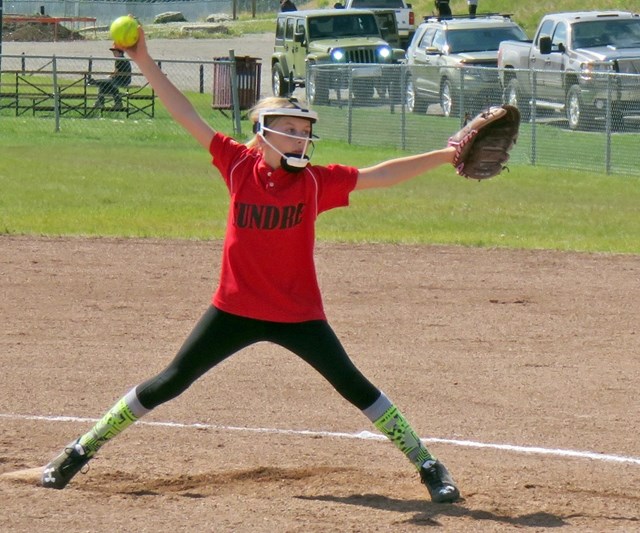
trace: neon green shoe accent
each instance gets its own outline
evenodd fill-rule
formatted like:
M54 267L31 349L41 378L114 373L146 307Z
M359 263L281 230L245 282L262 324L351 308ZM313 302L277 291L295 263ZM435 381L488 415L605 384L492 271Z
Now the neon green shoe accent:
M120 433L125 429L138 420L129 407L123 397L110 410L102 419L95 424L93 428L79 439L79 442L85 450L88 457L92 457L98 450L102 446L108 441Z
M435 459L421 441L401 412L393 405L373 424L398 447L413 464L419 470L424 462L431 459Z

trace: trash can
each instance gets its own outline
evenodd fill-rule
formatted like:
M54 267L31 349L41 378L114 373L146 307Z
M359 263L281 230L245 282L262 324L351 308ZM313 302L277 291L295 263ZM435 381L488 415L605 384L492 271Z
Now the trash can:
M261 76L261 67L260 58L246 57L235 57L236 82L240 110L246 110L252 108L260 98ZM222 110L233 110L232 82L232 59L228 57L220 58L214 58L213 73L213 95L212 108Z

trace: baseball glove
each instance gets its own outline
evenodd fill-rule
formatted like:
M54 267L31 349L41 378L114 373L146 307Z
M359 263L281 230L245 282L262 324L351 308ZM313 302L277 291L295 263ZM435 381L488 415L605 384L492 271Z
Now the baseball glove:
M505 168L505 164L509 158L509 152L517 140L520 121L520 114L516 106L504 105L500 107L492 107L476 116L459 131L449 139L448 145L456 148L453 164L458 174L467 178L481 180L496 176Z

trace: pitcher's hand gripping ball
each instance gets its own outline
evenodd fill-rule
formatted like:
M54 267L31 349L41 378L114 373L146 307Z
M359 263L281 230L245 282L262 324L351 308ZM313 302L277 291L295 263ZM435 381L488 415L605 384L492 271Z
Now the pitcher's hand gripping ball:
M453 164L458 174L467 178L481 180L496 176L505 168L505 164L508 160L510 151L517 141L520 122L520 113L516 107L508 105L492 107L476 116L459 131L449 139L448 145L456 148Z
M119 17L113 21L110 27L110 33L116 47L121 48L128 48L134 46L138 40L138 29L139 23L134 17L129 15Z

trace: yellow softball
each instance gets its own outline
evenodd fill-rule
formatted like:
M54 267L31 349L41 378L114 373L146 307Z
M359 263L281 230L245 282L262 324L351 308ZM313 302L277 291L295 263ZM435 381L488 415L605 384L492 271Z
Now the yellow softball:
M129 15L119 17L113 21L110 27L110 33L115 45L118 47L127 48L134 46L138 40L138 29L139 23L134 17Z

